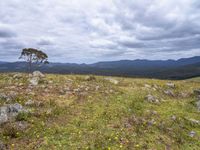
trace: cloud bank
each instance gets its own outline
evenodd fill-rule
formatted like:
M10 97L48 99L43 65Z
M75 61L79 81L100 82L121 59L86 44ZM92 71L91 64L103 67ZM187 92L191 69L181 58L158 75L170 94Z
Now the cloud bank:
M49 54L50 61L88 63L107 60L132 59L177 59L183 57L187 57L200 55L200 2L196 0L136 0L132 1L128 0L68 0L1 0L0 3L0 60L5 61L17 61L22 48L32 47L41 49Z

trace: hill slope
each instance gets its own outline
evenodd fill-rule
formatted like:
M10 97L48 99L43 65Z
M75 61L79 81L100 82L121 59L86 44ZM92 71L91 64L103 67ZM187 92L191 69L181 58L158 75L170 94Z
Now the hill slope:
M23 74L0 74L0 102L1 108L9 105L9 109L14 104L22 105L23 108L19 107L9 110L18 113L16 117L8 122L1 124L0 133L0 143L9 149L104 149L109 149L113 150L124 149L171 149L175 150L184 149L191 150L200 148L200 113L197 109L196 102L197 95L193 94L193 90L200 88L200 83L193 81L169 81L145 79L111 78L94 76L62 75L47 75L44 77L38 77L35 80L39 79L39 84L32 80L36 77ZM25 110L17 112L18 109Z
M102 62L91 64L85 64L55 63L51 63L48 65L37 67L35 65L35 69L40 70L43 72L49 73L66 74L92 74L97 75L116 76L137 77L167 79L184 79L193 77L200 76L200 57L196 57L180 59L176 61L174 60L165 60L167 61L157 60L153 61L149 60L126 60L107 62ZM24 62L17 62L13 63L7 63L1 64L0 62L0 72L27 72L27 64Z

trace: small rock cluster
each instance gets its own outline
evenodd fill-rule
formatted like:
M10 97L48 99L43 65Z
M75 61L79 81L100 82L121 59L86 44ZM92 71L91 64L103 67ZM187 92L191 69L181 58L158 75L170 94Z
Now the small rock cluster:
M46 76L39 71L34 71L32 75L31 73L29 77L31 78L29 79L30 85L34 86L37 86L42 79L43 78Z

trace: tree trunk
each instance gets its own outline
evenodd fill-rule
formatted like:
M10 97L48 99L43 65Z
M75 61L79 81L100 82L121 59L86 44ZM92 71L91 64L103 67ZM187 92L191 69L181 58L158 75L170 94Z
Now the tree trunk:
M30 55L29 66L29 71L31 74L32 70L32 55Z

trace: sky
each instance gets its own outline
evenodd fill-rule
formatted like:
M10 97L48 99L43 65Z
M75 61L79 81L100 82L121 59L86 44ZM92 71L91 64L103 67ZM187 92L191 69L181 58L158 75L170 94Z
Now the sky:
M91 63L101 61L107 61L127 59L133 60L136 59L174 59L185 58L200 55L200 0L0 0L0 61L18 61L20 53L23 48L36 48L41 50L49 55L49 61L56 62Z

